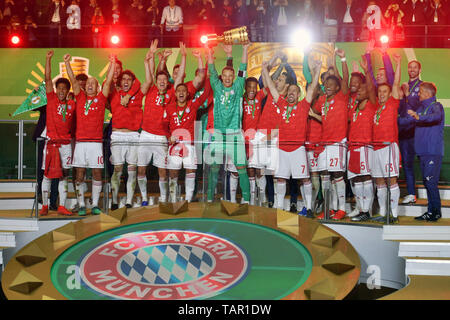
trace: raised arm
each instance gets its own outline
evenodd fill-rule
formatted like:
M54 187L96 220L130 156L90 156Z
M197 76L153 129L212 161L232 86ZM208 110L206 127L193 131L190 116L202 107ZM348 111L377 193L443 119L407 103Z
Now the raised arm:
M193 56L197 58L198 66L198 72L194 79L193 80L192 84L197 90L200 89L205 79L206 73L206 71L204 67L202 58L201 53L199 50L193 50L192 52Z
M54 91L53 86L51 75L51 59L53 56L55 51L51 50L49 51L48 51L46 55L45 74L45 78L46 92L49 93L53 92Z
M242 56L241 63L246 64L248 63L248 50L251 44L249 41L248 43L244 44L243 47L243 51Z
M114 71L116 64L116 56L112 54L110 54L108 58L109 58L109 68L107 74L106 80L104 85L102 89L102 94L106 97L108 97L110 91L111 85L111 84L113 81ZM74 87L74 91L75 93L75 89Z
M152 41L151 45L145 57L144 61L146 80L141 86L141 90L144 95L146 94L149 88L153 85L154 81L154 69L155 65L154 60L154 55L157 50L158 41L157 39Z
M376 105L377 99L377 95L374 83L371 76L369 75L369 71L368 62L366 58L366 55L362 55L362 59L360 62L361 67L363 70L365 74L366 78L366 82L368 94L369 96L369 100L372 104Z
M309 86L306 93L306 102L311 103L313 99L315 90L318 85L322 64L321 60L317 60L313 62L313 75L312 82Z
M72 85L74 95L76 96L80 93L81 89L80 85L76 79L70 64L70 60L71 58L70 54L65 54L63 58L64 60L65 65L67 74Z
M267 69L268 63L269 62L265 61L262 64L262 75L273 98L273 100L276 104L277 103L280 96L280 95L277 90L274 83L269 74L268 67Z
M394 60L396 63L396 67L395 71L394 82L392 86L392 96L396 99L400 100L403 96L403 95L402 91L400 87L401 75L401 57L398 53L393 55Z
M336 51L336 55L339 56L341 61L342 67L343 76L341 82L341 89L343 94L348 94L349 88L348 89L349 76L349 72L345 54L345 51L341 49L339 49Z
M166 49L159 53L158 52L159 60L157 68L157 72L163 71L167 73L167 74L171 74L168 71L166 63L168 58L172 53L173 52L169 49Z
M179 84L183 83L183 79L185 74L186 66L186 61L187 53L185 45L183 42L179 42L180 51L181 55L181 61L178 73L176 79L174 79L174 88L176 88L178 84Z
M383 43L380 50L382 55L382 58L386 74L387 80L387 82L391 85L393 85L395 75L392 64L391 60L388 53L387 52L387 44L385 44Z

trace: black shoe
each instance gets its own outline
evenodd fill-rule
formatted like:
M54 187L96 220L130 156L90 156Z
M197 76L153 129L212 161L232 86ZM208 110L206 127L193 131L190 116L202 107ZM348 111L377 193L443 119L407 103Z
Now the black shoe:
M53 211L57 211L58 210L58 206L55 204L50 204L49 209L49 210Z
M40 204L42 204L42 195L40 194L38 194L38 198L37 196L38 202Z
M310 209L308 209L307 212L306 217L309 218L314 219L314 214L312 210Z
M420 221L428 221L428 219L433 215L427 212L426 211L423 215L416 217L413 219Z
M269 208L273 208L273 204L274 206L273 202L268 202L268 206Z
M439 214L432 214L425 220L428 222L437 222L441 217L441 215Z
M295 213L297 213L297 204L295 203L291 203L290 206L290 212Z
M118 209L119 208L118 204L113 204L115 203L111 204L111 210L113 211Z
M360 214L352 218L351 217L351 221L358 222L366 221L370 219L370 215L369 212L360 212Z
M398 224L399 222L399 221L398 217L390 217L389 223L390 222L392 224Z
M381 223L379 222L384 223L386 221L386 217L381 215L376 215L378 216L375 216L370 219L371 221Z
M132 208L132 205L130 204L126 204L126 208Z

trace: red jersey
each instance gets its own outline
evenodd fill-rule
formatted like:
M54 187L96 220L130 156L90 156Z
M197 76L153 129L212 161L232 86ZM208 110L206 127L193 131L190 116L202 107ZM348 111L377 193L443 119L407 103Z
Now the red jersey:
M46 134L49 139L57 142L66 144L70 142L73 135L73 127L75 111L75 103L72 99L65 102L61 102L58 98L55 92L51 92L46 94L47 98L46 124L47 130Z
M374 144L385 142L398 142L398 124L397 126L398 111L400 100L390 97L384 105L380 105L378 101L377 105L377 109L375 112L373 119L374 124L373 127L373 140ZM384 147L383 145L373 146L380 148Z
M320 145L322 141L322 124L317 120L313 118L309 117L308 118L307 126L306 139L306 150L310 151L314 151L317 150L323 146Z
M327 143L333 143L340 142L347 137L348 119L348 95L344 95L341 90L332 98L328 100L326 95L319 97L317 103L317 107L320 108L322 116L322 142Z
M280 121L280 109L273 100L273 97L270 92L268 92L267 99L264 107L261 114L257 128L258 130L263 131L263 133L269 134L272 129L276 129Z
M128 94L122 90L118 92L116 91L113 92L111 100L112 124L113 129L127 129L133 131L137 131L140 129L143 115L142 110L142 101L144 96L141 90L138 91L136 95L132 96L129 101L127 106L122 106L120 102L122 97Z
M373 120L373 115L377 107L368 100L363 110L359 110L359 108L357 105L351 113L349 128L349 134L348 138L350 143L365 144L369 144L372 142Z
M189 99L185 107L179 107L175 101L167 105L166 109L168 117L169 125L169 131L172 136L176 136L180 140L193 142L194 138L194 127L199 107L203 105L206 100L209 96L211 87L210 86L206 86L205 90L201 96L197 98Z
M168 90L165 94L160 94L156 86L154 84L149 90L146 95L144 109L144 119L142 125L142 129L152 134L156 135L160 135L169 136L169 129L168 127L169 123L166 110L167 105L173 103L175 100L174 90L172 88Z
M306 132L307 122L310 105L305 99L291 106L284 97L280 97L277 104L280 107L281 115L279 122L279 148L284 151L291 152L304 145L306 140Z
M262 101L265 96L264 89L260 89L262 90L258 91L253 101L250 102L244 95L243 100L243 111L242 128L244 132L250 129L256 130L261 113L261 105Z
M76 127L81 129L76 131L76 141L102 142L103 134L103 125L105 113L105 107L107 99L101 92L94 97L88 97L82 89L76 97Z

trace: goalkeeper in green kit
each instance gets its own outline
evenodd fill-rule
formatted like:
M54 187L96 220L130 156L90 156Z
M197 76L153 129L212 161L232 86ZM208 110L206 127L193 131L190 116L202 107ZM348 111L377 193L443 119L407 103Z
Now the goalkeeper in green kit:
M223 163L224 155L232 160L238 172L243 199L243 203L249 203L250 197L250 188L249 179L247 173L247 163L244 137L242 131L242 118L243 112L242 105L247 67L249 42L243 46L242 59L239 68L236 81L234 81L235 77L235 70L231 67L227 66L222 69L221 81L214 64L213 50L208 47L208 68L210 75L210 83L214 94L213 119L213 123L214 127L210 143L205 150L205 163L211 165L208 180L207 198L210 203L214 198L214 193L217 182L219 170L219 165Z

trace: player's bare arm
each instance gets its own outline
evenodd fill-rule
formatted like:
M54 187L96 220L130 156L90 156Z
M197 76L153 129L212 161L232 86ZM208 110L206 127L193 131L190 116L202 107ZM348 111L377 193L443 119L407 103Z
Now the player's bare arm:
M155 64L154 61L154 56L157 50L158 43L158 39L152 41L151 45L145 57L144 61L146 80L145 82L141 84L141 90L144 95L148 92L149 88L154 84L154 72L153 72Z
M268 62L266 61L265 60L262 64L262 72L263 80L265 77L265 80L269 89L270 93L272 94L273 100L276 104L277 103L280 96L280 95L277 90L273 81L270 76L267 68Z
M46 55L45 74L46 92L49 93L53 92L53 86L51 74L51 60L54 54L54 52L53 50L49 50Z
M345 51L341 49L337 49L339 50L336 50L336 54L340 59L341 60L343 76L341 80L341 89L343 94L347 94L349 90L348 86L349 78L349 72L347 63L346 58ZM336 74L338 75L337 71Z
M70 81L72 85L74 95L76 96L80 93L81 89L79 82L76 79L73 71L70 64L71 56L70 54L65 54L63 58L68 76Z
M198 65L198 70L199 70L192 83L193 85L197 90L200 89L205 79L206 73L206 71L203 64L203 61L200 50L193 50L192 52L193 56L197 59Z
M181 61L178 73L176 79L174 79L174 88L176 89L179 84L183 83L184 75L185 77L186 62L187 52L185 44L183 42L179 42L180 51L181 55Z
M313 99L315 90L318 85L322 64L321 60L315 60L312 64L313 79L311 84L308 88L306 95L306 102L311 103Z
M394 60L396 63L396 68L395 72L394 81L392 88L392 96L396 99L402 99L403 96L402 91L400 87L401 75L401 57L398 53L393 55Z
M111 84L113 81L114 74L114 70L116 65L116 56L112 54L110 54L108 58L109 58L109 67L105 84L102 89L102 94L106 97L108 97L110 90Z
M372 78L369 73L368 64L368 62L365 55L362 55L361 58L360 65L366 77L367 91L368 89L369 100L372 104L376 105L377 97L374 83L373 82Z

